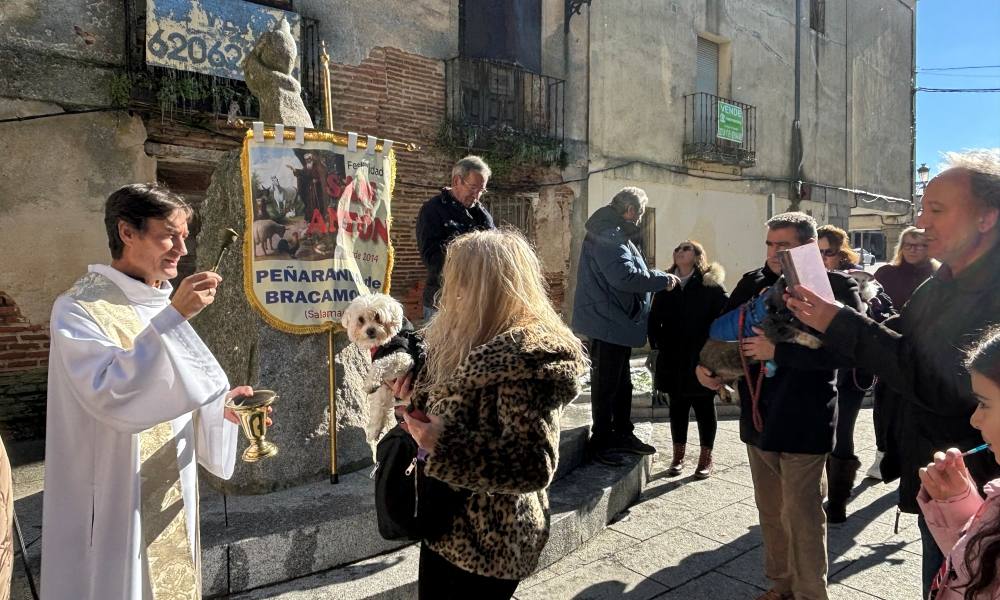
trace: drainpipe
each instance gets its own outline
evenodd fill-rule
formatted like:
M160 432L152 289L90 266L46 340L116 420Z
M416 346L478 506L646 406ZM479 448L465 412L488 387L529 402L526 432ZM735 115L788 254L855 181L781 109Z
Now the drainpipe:
M790 179L794 182L791 185L791 210L798 210L801 187L800 183L804 158L801 127L801 49L803 0L795 0L795 46L794 69L794 118L792 126L791 165Z

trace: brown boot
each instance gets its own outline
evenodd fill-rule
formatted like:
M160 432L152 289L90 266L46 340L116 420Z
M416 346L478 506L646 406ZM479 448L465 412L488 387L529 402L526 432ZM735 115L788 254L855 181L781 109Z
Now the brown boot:
M667 471L667 476L677 476L682 472L684 465L684 460L686 445L684 444L675 444L673 446L673 457L670 465Z
M694 476L697 479L707 479L711 474L713 469L712 452L712 448L705 447L701 447L699 459Z

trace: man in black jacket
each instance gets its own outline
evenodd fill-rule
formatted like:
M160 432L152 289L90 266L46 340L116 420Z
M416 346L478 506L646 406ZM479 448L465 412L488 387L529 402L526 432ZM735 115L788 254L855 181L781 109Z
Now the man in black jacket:
M747 447L764 545L766 575L775 585L757 600L827 600L826 577L827 572L826 519L822 504L826 489L825 464L833 445L837 406L836 368L850 365L823 348L814 350L792 343L773 344L765 336L759 335L743 341L743 354L762 362L772 359L778 366L772 377L765 377L756 366L749 369L754 389L744 379L739 382L741 405L740 434ZM800 211L776 215L767 222L767 261L764 267L744 274L731 295L724 312L738 308L777 281L782 271L777 252L816 241L816 221ZM863 305L855 281L844 273L827 272L835 297L846 305L860 311ZM717 390L723 384L704 367L698 366L695 373L704 387Z
M950 167L927 185L917 225L925 230L929 255L945 264L917 289L897 317L881 325L816 297L810 290L799 287L786 303L800 319L824 334L824 345L874 373L892 390L893 405L881 407L893 422L882 466L885 482L900 477L899 506L902 511L920 514L916 499L920 486L917 470L932 460L934 452L952 447L967 449L980 444L983 439L969 421L977 405L967 370L963 366L964 351L990 325L1000 323L1000 229L997 224L1000 211L1000 156L994 151L973 151L962 154L949 154ZM943 559L922 517L918 516L923 545L923 578L925 598ZM982 453L967 457L965 462L979 487L1000 474L992 454Z
M416 225L417 242L422 260L427 270L426 286L422 298L425 319L429 318L436 312L435 296L440 288L440 275L444 263L447 244L456 237L472 231L494 229L495 225L490 214L480 201L480 197L487 191L487 184L491 174L490 168L480 157L470 155L459 160L452 169L451 187L442 188L441 193L427 201L419 212Z

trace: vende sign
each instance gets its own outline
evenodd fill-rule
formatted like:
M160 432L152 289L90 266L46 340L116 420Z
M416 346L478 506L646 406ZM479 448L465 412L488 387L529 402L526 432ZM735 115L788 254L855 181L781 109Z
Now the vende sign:
M146 58L147 64L207 74L225 78L243 80L242 63L262 34L273 29L276 23L283 18L289 24L293 37L299 40L300 18L297 14L246 2L233 0L146 0ZM292 76L298 76L297 67Z
M717 105L718 107L717 130L717 138L739 143L743 143L744 131L744 113L742 107L719 100Z

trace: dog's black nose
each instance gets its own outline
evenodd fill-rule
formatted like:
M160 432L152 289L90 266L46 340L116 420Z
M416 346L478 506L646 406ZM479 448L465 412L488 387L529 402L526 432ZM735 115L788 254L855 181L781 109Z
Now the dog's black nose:
M377 332L376 328L372 327L367 329L366 332L369 338L375 338L377 334Z

